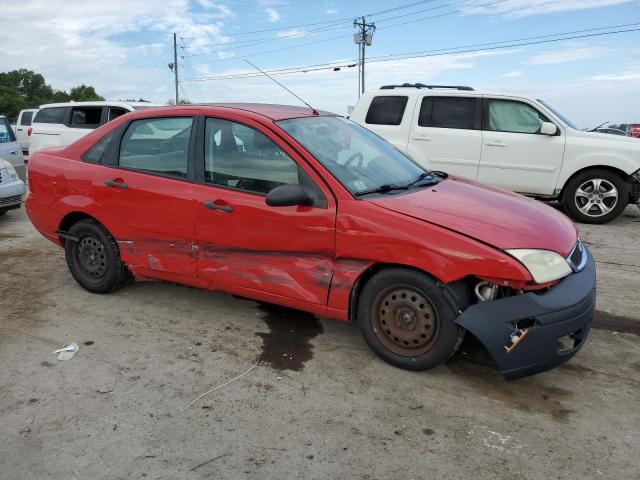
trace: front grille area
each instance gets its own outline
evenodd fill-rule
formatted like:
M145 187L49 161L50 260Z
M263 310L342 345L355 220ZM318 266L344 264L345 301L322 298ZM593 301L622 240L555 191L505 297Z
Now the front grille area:
M21 202L21 195L15 195L17 196L13 196L2 198L0 198L0 207L5 206L17 204Z
M572 251L567 259L567 260L575 273L583 269L586 263L586 253L582 244L579 239Z

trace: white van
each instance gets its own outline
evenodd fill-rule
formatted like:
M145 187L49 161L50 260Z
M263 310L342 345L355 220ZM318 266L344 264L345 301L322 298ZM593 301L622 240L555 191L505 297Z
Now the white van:
M640 205L640 139L581 131L566 118L541 100L516 95L479 92L464 86L439 86L418 84L384 85L380 90L364 92L349 117L379 135L426 167L542 199L561 201L566 212L575 220L586 223L605 223L617 217L631 201Z
M146 102L126 102L92 101L90 102L75 102L59 103L42 105L34 118L31 128L29 151L30 155L43 148L55 146L65 146L80 138L96 128L131 111L157 106Z

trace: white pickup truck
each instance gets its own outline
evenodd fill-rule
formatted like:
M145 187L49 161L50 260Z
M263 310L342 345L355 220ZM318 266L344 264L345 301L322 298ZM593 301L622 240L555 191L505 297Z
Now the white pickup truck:
M437 86L418 84L384 85L380 90L364 92L349 118L381 136L424 166L545 200L559 199L565 210L574 220L586 223L605 223L617 217L631 201L640 205L640 139L580 131L570 121L541 100L516 95L479 92L465 86Z

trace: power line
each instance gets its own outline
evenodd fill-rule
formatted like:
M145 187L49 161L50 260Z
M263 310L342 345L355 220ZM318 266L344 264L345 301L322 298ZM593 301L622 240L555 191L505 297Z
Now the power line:
M471 53L542 44L552 43L584 38L588 38L633 32L640 31L640 28L633 28L579 35L572 35L576 33L640 25L640 22L620 25L579 30L568 32L492 42L483 44L467 45L415 52L407 52L375 57L370 58L370 63L376 63L399 60ZM281 75L339 68L354 66L354 64L340 64L336 62L313 65L312 66L292 67L276 70L266 70L271 75ZM197 81L224 80L256 77L261 75L253 73L239 73L196 78L190 80ZM563 38L547 38L554 36Z
M225 58L201 62L198 64L207 64L232 61L232 60L243 59L255 56L284 51L303 47L327 42L339 39L349 38L353 35L350 34L346 35L341 35L328 38L281 48L261 51L230 58ZM397 24L388 25L381 28L389 28L419 21L423 21L441 17L465 12L479 8L490 6L505 2L506 0L495 0L490 2L464 9L426 17L419 19ZM451 2L441 7L451 6L460 2L460 0L456 2ZM216 53L224 50L211 51L210 54ZM395 17L391 17L384 20L390 20Z
M233 34L228 34L237 36L242 35L249 35L259 33L287 30L311 26L328 25L326 24L336 25L345 22L352 22L354 17L361 17L362 15L353 15L348 17L344 17L338 20L334 19L320 22L302 24L258 30L246 32L240 32ZM399 10L413 7L421 4L430 3L437 0L423 0L401 5L392 8L376 12L369 13L364 15L366 17L370 17ZM208 38L219 36L222 34L208 34L206 35L202 35L186 37L181 37L185 39Z

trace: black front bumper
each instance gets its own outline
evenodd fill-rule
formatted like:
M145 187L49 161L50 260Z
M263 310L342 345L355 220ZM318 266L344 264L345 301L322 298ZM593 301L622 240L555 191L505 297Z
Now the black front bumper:
M533 292L483 303L473 305L466 310L456 319L456 323L475 335L491 354L506 380L512 380L549 370L567 361L574 356L586 341L595 307L596 268L593 258L585 246L588 259L584 269L565 278L544 293L537 294ZM518 325L529 325L527 335L515 349L508 354L505 347L511 345L510 335ZM559 348L559 339L569 335L573 343L572 348Z

